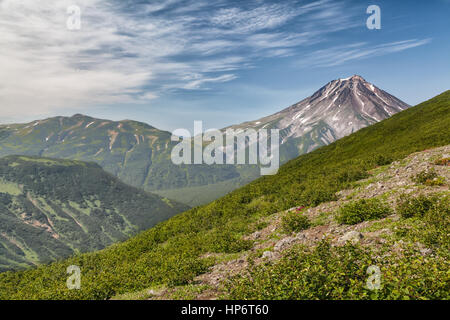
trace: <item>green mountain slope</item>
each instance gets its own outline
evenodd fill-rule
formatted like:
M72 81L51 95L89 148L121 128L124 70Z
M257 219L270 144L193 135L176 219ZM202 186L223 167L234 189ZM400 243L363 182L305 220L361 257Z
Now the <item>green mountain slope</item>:
M102 299L128 292L134 292L152 287L186 285L197 275L204 273L216 262L217 256L221 259L250 248L253 241L245 237L260 228L260 219L289 208L300 205L313 207L336 198L336 192L350 186L352 182L368 177L369 169L400 159L414 152L434 147L450 144L450 90L438 96L381 122L296 159L283 166L277 175L264 177L208 205L190 210L174 217L127 241L98 252L86 254L63 261L23 272L0 274L0 299L30 298L67 299ZM80 266L82 273L82 290L70 290L66 289L67 269L70 265ZM396 277L387 286L381 297L395 297ZM352 276L344 279L345 285L342 290L351 290ZM318 276L312 273L307 275L311 277ZM406 290L403 295L409 296Z
M233 189L246 182L249 175L254 179L259 171L255 168L229 165L212 166L206 165L189 166L173 164L170 159L172 149L177 143L171 141L171 133L159 130L146 124L134 121L112 121L93 118L81 115L76 115L72 117L56 117L25 124L0 125L0 156L13 155L29 155L94 162L126 183L137 187L141 187L147 191L169 191L183 189L181 193L190 205L198 205L199 201L191 201L196 195L195 187L215 184L226 181L232 181ZM202 204L227 193L228 189L218 194L213 193L207 198L199 198Z
M103 171L97 164L74 161L22 156L10 156L0 159L0 271L21 268L51 261L72 255L77 252L87 252L101 249L115 242L122 241L141 230L149 228L181 211L186 210L186 206L175 203L126 185L111 175Z

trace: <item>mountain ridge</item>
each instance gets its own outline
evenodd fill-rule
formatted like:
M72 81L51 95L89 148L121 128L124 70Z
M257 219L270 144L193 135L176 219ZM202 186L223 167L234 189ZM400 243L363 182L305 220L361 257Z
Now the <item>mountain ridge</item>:
M6 125L0 126L0 156L13 154L34 155L56 158L71 159L86 161L93 161L99 164L107 171L115 175L125 182L131 185L141 187L148 191L203 185L239 177L237 170L234 166L222 166L218 167L204 166L199 170L190 166L176 166L170 161L171 149L177 144L171 141L171 133L159 130L147 124L131 120L113 121L75 115L71 117L54 117L43 120L37 120L26 124Z

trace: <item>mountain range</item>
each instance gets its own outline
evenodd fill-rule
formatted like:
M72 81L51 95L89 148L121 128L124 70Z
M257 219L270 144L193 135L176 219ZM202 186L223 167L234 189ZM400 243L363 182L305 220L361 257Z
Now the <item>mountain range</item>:
M256 166L248 165L174 165L170 160L171 152L176 143L171 141L171 133L157 129L147 124L129 120L117 121L97 119L78 114L71 117L58 117L35 121L25 124L0 125L0 156L13 155L28 155L96 162L104 169L130 185L194 206L209 202L259 177L260 171ZM229 127L238 130L252 129L279 129L281 137L280 160L284 163L298 156L330 143L362 128L387 118L409 107L408 105L356 75L349 78L332 81L307 98L273 115L257 120Z
M134 121L114 121L98 119L78 114L71 117L56 117L43 120L39 120L26 124L0 125L0 156L17 155L37 156L95 162L105 170L116 176L126 183L152 192L176 189L177 190L200 186L213 185L232 180L238 182L246 175L240 167L229 165L210 166L206 165L195 166L185 165L178 166L173 164L170 158L172 148L177 144L171 141L171 133L159 130L146 124Z

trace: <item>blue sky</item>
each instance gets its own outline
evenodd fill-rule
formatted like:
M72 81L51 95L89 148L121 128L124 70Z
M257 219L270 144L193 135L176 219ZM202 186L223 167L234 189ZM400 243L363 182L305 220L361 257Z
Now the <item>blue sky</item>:
M182 127L191 128L194 120L203 120L206 128L219 128L272 114L306 97L331 80L357 74L408 103L414 105L450 88L450 0L414 1L371 1L351 0L279 1L248 0L244 1L168 0L164 1L122 0L59 0L37 1L0 0L0 122L23 122L45 117L78 113L115 120L132 119L146 122L161 129L170 130ZM369 30L366 26L368 5L378 5L381 9L381 30ZM67 30L68 7L75 4L81 8L81 30Z

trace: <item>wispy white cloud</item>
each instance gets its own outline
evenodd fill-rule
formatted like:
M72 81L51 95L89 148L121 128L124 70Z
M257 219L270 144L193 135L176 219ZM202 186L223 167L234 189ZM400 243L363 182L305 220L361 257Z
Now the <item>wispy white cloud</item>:
M249 9L236 7L221 9L211 17L210 21L214 25L227 28L229 31L237 33L245 33L258 31L266 29L272 29L282 25L300 14L299 10L293 10L292 6L287 4L271 4L269 5L264 5Z
M204 77L200 75L198 75L197 79L192 79L184 85L183 89L189 89L187 90L194 89L198 89L202 88L203 85L207 83L227 82L233 80L237 78L237 76L233 74L225 74L220 76L209 78ZM197 77L192 77L195 78Z
M131 0L80 0L74 1L82 9L82 30L72 31L66 29L67 7L74 4L73 0L0 0L0 118L16 116L25 113L38 116L63 109L84 108L98 104L108 104L151 101L171 90L198 90L206 88L213 84L231 81L239 77L240 70L253 67L258 59L290 56L300 53L300 49L326 40L330 33L355 26L354 14L346 5L346 1L317 0L306 4L302 1L295 1L271 3L262 0L234 1L217 0L213 2L206 0L154 0L146 2ZM365 56L411 47L415 42L403 42L368 52L368 45L363 45L350 51L346 48L338 49L339 61L346 61L358 55ZM314 61L319 65L328 65L331 58L323 50Z
M351 45L338 46L320 50L314 51L302 57L300 57L296 64L302 67L330 67L340 65L350 61L365 59L388 54L398 52L417 47L422 46L431 42L431 39L412 39L408 40L387 43L379 45L374 45L364 42L349 44Z

